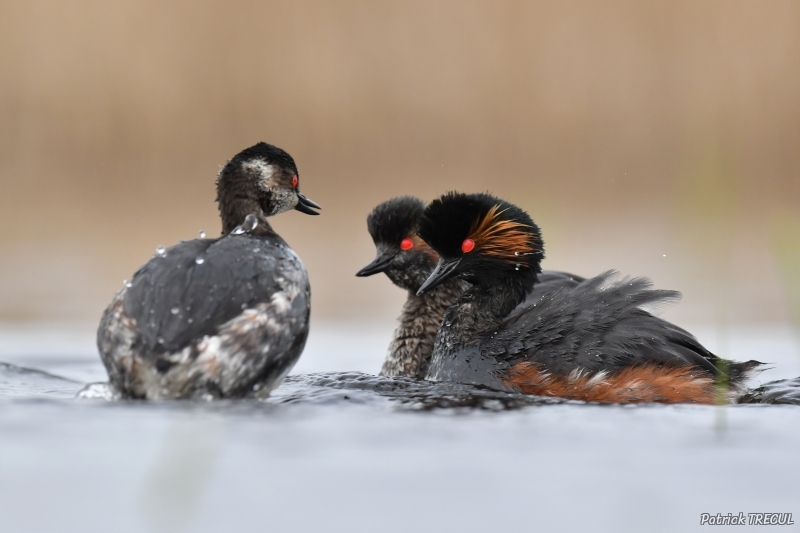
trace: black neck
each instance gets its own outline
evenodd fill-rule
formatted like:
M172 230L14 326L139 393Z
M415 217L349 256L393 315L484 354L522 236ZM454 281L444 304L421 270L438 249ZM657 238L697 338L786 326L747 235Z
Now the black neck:
M220 197L219 204L220 215L222 222L222 234L226 235L230 233L238 226L244 223L246 216L253 213L258 218L258 227L249 233L253 234L262 235L274 233L258 201L245 197Z
M447 312L444 320L453 324L458 332L456 342L465 343L475 336L494 331L515 308L526 299L527 295L532 289L537 280L537 275L530 271L522 275L499 276L492 279L484 279L476 283L466 291Z

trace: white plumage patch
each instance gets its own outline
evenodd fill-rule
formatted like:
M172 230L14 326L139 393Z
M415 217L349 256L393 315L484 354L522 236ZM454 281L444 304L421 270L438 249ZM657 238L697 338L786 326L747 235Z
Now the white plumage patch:
M269 190L275 187L276 184L273 178L277 170L277 166L268 164L264 161L259 159L254 159L243 163L243 168L248 171L258 174L260 178L259 181L261 185L265 190Z
M294 209L299 201L296 192L286 183L281 183L279 179L281 175L279 166L269 164L259 159L255 159L242 163L242 168L246 171L257 175L259 185L264 191L268 191L271 195L270 207L270 211L264 214L268 216L271 216Z
M605 383L609 373L605 371L600 371L590 377L586 384L586 387L593 387Z

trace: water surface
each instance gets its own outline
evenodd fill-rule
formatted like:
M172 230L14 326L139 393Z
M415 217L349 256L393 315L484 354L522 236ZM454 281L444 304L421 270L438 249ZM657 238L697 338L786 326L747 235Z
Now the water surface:
M75 393L104 374L88 340L1 330L0 357L13 363L0 366L0 528L4 531L498 531L699 531L700 512L792 512L800 525L800 407L795 405L677 406L604 406L518 396L459 387L371 376L379 365L392 324L363 326L335 324L316 328L295 373L266 401L149 403L75 399ZM735 346L768 346L782 368L766 372L761 381L799 376L792 334L765 331L730 343ZM797 390L797 384L786 382L762 393L785 398Z

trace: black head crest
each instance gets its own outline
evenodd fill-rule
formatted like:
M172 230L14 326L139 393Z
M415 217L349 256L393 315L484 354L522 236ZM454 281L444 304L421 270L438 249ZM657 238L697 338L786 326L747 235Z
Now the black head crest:
M468 194L451 192L430 203L421 217L418 230L420 237L444 258L477 257L484 259L498 260L510 265L531 267L538 272L540 261L544 258L543 244L540 231L529 215L517 206L488 194Z
M276 146L264 142L260 142L252 146L243 150L234 156L227 166L248 161L259 159L268 164L276 165L284 169L289 172L297 173L297 167L295 162L291 155L284 150Z
M425 208L423 201L417 198L409 196L404 196L391 199L376 206L367 218L368 230L376 245L380 243L392 246L398 246L403 239L411 236L415 233L417 224Z

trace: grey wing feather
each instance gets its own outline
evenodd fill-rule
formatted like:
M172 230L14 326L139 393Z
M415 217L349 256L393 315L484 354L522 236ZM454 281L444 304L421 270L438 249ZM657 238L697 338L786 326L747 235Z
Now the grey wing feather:
M294 365L303 350L308 335L309 299L310 294L308 290L301 290L294 298L288 299L281 294L270 302L259 304L255 308L237 316L220 329L220 351L228 356L221 359L220 387L226 396L233 396L245 394L250 390L252 383L271 384L268 389L259 392L266 393L279 383Z
M514 309L506 319L509 320L524 312L529 307L540 300L546 295L560 289L574 288L586 279L584 278L567 273L558 271L542 271L538 276L538 280L533 289L527 296L525 300Z
M616 272L610 271L570 287L563 286L542 296L533 304L510 315L499 333L482 344L482 352L512 364L521 360L541 363L554 373L564 375L576 369L591 371L619 369L625 366L649 362L681 365L692 364L714 373L716 357L701 346L691 334L645 311L641 307L652 306L679 299L678 292L651 289L651 281L644 278L618 279Z
M279 288L275 276L279 255L253 253L253 248L269 246L264 240L245 236L230 236L215 240L195 240L184 242L167 249L164 256L156 255L136 273L124 298L124 312L136 321L147 349L153 352L174 352L181 349L194 339L217 333L218 327L240 314L244 309L268 301Z

